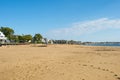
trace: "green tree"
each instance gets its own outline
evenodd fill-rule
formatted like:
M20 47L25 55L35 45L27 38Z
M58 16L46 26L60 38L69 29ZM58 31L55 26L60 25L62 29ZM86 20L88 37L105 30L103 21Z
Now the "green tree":
M32 35L24 35L23 37L25 42L29 42L30 40L30 43L32 39Z
M37 33L39 34L35 34L33 38L33 42L36 43L41 43L42 42L42 38L43 38L41 34Z
M19 44L20 43L24 43L25 39L24 41L23 35L18 35Z
M32 39L32 35L28 34L30 35L19 35L18 38L19 42L22 43L29 42L30 41L31 43Z
M10 40L11 40L14 33L14 30L8 27L1 27L0 29L1 33L2 31L4 35Z
M11 41L17 43L19 43L18 35L15 35L11 36Z

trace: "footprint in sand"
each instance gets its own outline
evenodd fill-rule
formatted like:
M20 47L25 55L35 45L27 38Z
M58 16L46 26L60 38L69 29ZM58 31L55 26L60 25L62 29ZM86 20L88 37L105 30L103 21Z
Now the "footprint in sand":
M119 78L117 74L114 74L115 77L119 80L120 80L120 76Z
M114 72L109 70L110 69L105 69L100 67L96 67L93 65L82 64L78 64L84 66L88 66L94 69L96 69L108 72L112 74L114 75L112 76L114 76L118 79L116 80L120 80L120 76L119 78L117 74L114 74ZM84 80L86 79L81 79Z
M118 80L120 80L120 77L117 77Z
M115 73L112 71L110 71L110 73Z
M83 64L83 66L88 66L85 64Z
M116 74L114 74L114 76L119 76Z

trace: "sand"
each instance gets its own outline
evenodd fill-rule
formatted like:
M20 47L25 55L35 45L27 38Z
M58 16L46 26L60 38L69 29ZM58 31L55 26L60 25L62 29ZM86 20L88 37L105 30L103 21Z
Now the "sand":
M48 45L47 47L43 47L36 45L17 45L15 46L4 46L0 47L0 80L120 80L120 48L102 47L81 46L79 45Z

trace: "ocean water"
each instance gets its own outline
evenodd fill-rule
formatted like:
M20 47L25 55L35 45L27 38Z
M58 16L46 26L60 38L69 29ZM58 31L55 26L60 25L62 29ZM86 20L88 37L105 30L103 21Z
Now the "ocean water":
M109 46L120 47L120 43L88 43L90 44L86 44L84 45L91 46Z

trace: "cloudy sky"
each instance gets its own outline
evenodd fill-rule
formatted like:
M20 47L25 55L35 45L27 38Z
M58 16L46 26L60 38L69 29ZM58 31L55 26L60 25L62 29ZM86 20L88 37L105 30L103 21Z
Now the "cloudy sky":
M34 35L36 33L40 33L45 37L49 38L50 39L66 39L71 40L90 41L120 41L120 0L0 0L0 26L7 26L12 28L15 30L15 34L30 34Z

